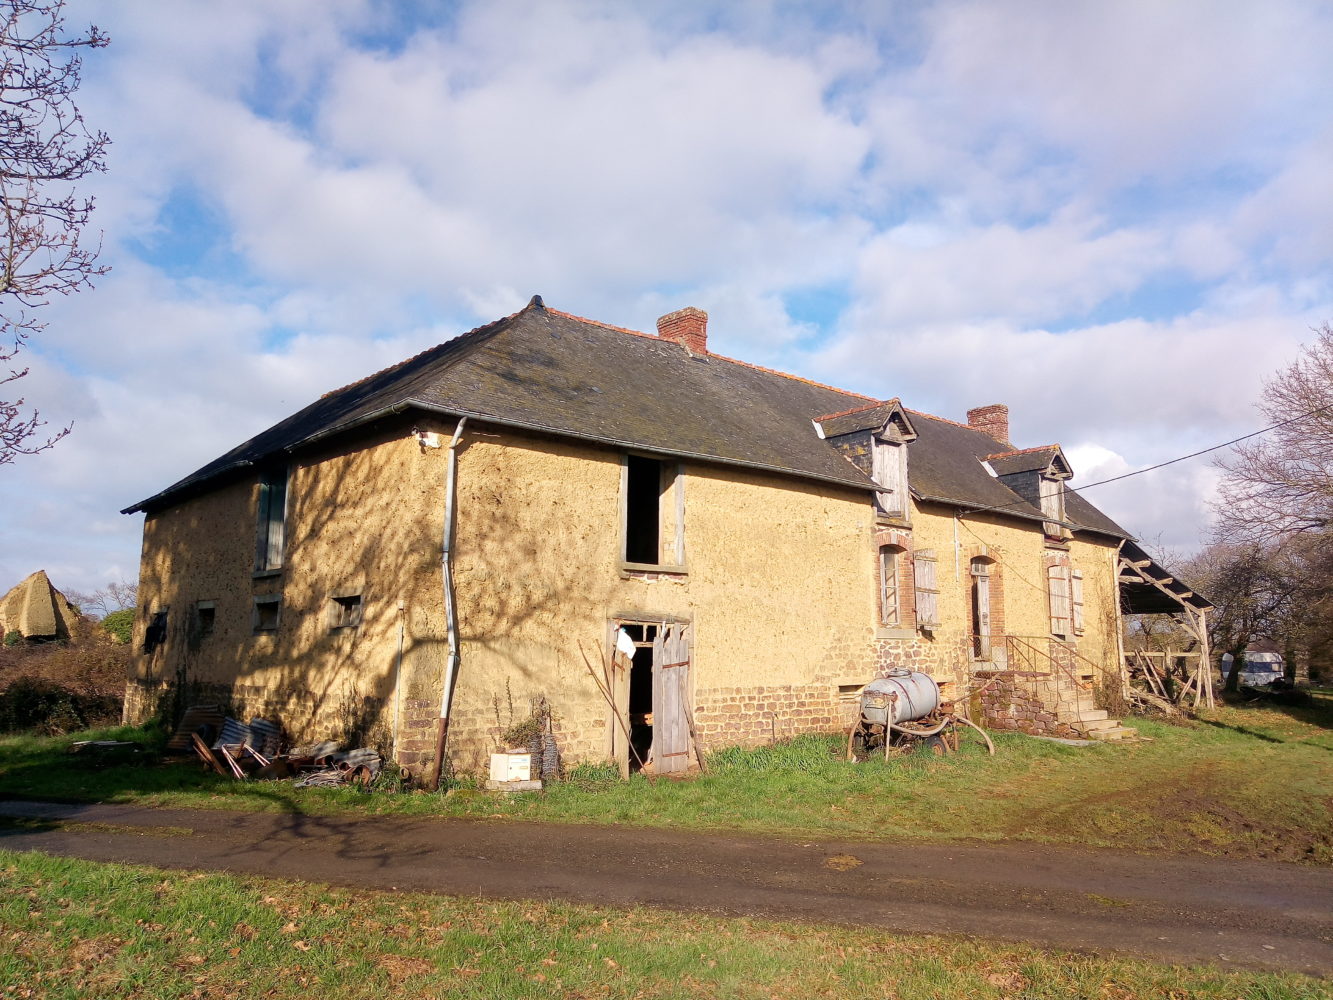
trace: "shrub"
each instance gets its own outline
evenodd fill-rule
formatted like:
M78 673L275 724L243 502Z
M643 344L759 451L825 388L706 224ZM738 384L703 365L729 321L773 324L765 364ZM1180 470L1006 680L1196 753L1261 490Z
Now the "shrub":
M4 635L3 642L5 647L11 647L16 646L23 641L23 635L17 630L12 630Z
M131 641L136 610L132 607L111 612L102 619L101 626L121 643L127 644Z
M118 699L113 697L79 694L52 680L25 675L15 679L0 696L0 731L36 730L55 735L86 728L92 724L114 718L119 707Z

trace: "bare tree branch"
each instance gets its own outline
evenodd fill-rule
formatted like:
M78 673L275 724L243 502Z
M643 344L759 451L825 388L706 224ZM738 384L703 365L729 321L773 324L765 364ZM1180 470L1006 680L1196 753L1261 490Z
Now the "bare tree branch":
M89 130L73 98L81 80L80 49L104 47L110 40L94 25L83 35L66 36L63 16L64 0L6 0L0 7L0 213L5 227L0 236L0 387L19 381L29 369L9 366L31 337L45 327L33 314L57 295L66 295L92 286L92 280L108 269L96 263L101 248L83 245L80 238L94 206L93 199L78 196L73 183L93 172L105 170L105 154L110 141L105 132ZM49 448L70 431L68 426L44 437L39 428L46 426L35 409L28 413L22 397L11 401L0 398L0 466Z

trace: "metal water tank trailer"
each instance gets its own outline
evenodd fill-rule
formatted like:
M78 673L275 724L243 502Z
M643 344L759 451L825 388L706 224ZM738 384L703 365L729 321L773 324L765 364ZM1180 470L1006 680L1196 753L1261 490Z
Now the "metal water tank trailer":
M861 714L863 722L870 725L891 726L924 718L940 705L940 692L937 683L928 674L901 668L890 671L887 677L875 680L866 685L861 694Z

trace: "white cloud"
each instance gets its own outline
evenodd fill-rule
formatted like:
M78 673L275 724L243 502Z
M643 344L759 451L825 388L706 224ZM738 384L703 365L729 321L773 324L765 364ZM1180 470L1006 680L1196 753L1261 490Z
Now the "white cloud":
M711 311L710 341L719 350L958 418L972 405L1004 400L1023 443L1062 441L1080 472L1145 465L1253 428L1261 378L1289 361L1310 326L1333 317L1333 207L1325 177L1330 151L1330 14L1317 4L958 2L831 6L797 12L768 1L710 5L470 2L439 11L356 0L182 2L148 7L98 1L77 12L111 30L113 47L87 55L83 111L114 138L110 173L89 179L114 272L96 290L53 305L34 360L28 395L53 420L75 418L77 431L55 451L0 471L0 502L17 513L1 529L0 584L45 564L61 586L90 587L135 570L138 522L111 512L159 489L319 394L520 306L536 291L554 307L650 331L656 315L690 303ZM1206 525L1210 467L1198 461L1107 487L1092 496L1131 529L1186 549ZM842 315L792 316L783 303L826 287L845 290Z

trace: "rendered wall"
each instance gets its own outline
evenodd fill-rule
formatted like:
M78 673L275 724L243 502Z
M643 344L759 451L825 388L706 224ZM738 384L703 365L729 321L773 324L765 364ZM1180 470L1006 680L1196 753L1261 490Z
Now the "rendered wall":
M561 744L569 759L603 759L613 718L588 669L600 672L612 619L683 620L692 624L692 674L696 725L704 745L756 742L801 731L838 728L837 685L866 679L874 608L869 498L855 491L801 484L779 476L694 464L684 466L685 572L640 572L621 569L621 455L612 449L514 434L469 433L460 457L457 571L463 657L449 739L456 767L475 769L493 748L497 731L522 718L531 699L544 694L555 710ZM435 689L433 677L414 675L413 698ZM427 753L425 740L410 753Z
M439 575L439 530L443 483L431 478L438 467L437 453L423 450L401 427L355 447L303 457L291 464L283 567L276 573L255 573L257 476L146 517L135 650L141 650L145 628L153 612L168 609L168 638L152 655L136 653L126 714L133 721L151 711L153 695L165 684L180 683L195 697L223 696L239 713L278 716L295 739L388 730L392 724L392 692L402 623L404 668L441 661L439 637L443 635ZM363 621L358 628L330 628L330 596L354 591L363 594ZM275 632L254 631L254 597L281 595L281 625ZM216 619L211 636L197 636L192 612L197 601L213 601Z
M1046 659L1044 669L1049 669L1051 650L1060 644L1073 652L1059 655L1081 675L1094 674L1098 683L1117 672L1117 590L1115 567L1116 544L1110 539L1079 535L1066 545L1071 567L1083 571L1084 632L1062 643L1054 643L1050 630L1050 606L1046 570L1047 554L1065 552L1046 543L1039 523L1004 520L993 514L977 513L956 520L951 509L934 503L914 506L910 532L898 531L912 551L933 550L937 560L939 626L927 632L877 641L879 670L900 666L923 670L953 687L945 693L961 699L972 685L972 672L1006 666L1006 652ZM971 562L975 557L989 558L993 659L987 664L972 656ZM881 543L891 541L881 529ZM911 583L900 580L900 591Z
M467 425L458 454L456 574L462 656L449 736L453 767L478 771L505 728L527 716L532 699L544 695L554 711L557 737L568 761L606 759L613 716L588 670L600 671L613 619L689 621L692 629L692 683L696 726L704 746L755 743L806 731L842 728L852 719L856 687L894 665L927 670L961 698L971 681L969 559L983 553L996 560L991 593L996 633L1050 639L1041 527L975 514L956 524L949 509L921 505L906 530L877 526L868 495L766 474L689 462L684 467L685 570L643 573L621 567L621 453L613 449L474 424ZM430 759L447 649L440 566L447 448L422 448L404 424L348 447L302 456L291 467L284 566L276 575L254 573L257 478L185 502L146 519L136 650L151 612L169 608L169 639L154 655L136 655L126 717L143 718L162 685L176 681L198 696L227 696L239 713L277 716L298 740L359 733L395 744L402 763L421 768ZM911 617L911 560L902 559L900 587L908 614L899 630L877 630L877 548L890 534L909 550L934 549L938 560L940 627L920 634ZM1068 554L1085 576L1085 634L1074 644L1080 656L1115 668L1114 546L1075 539ZM364 596L364 620L358 629L329 628L329 597L354 590ZM283 620L277 633L254 633L254 597L280 592ZM214 634L192 637L190 609L200 600L215 602ZM453 425L422 422L447 440Z
M612 619L681 620L692 624L695 721L704 744L745 743L841 725L837 686L866 680L875 611L869 499L858 491L799 484L783 477L691 464L684 471L685 572L636 572L621 568L621 453L611 449L471 425L465 431L459 453L455 566L462 655L451 720L450 753L458 770L480 769L503 729L526 716L532 698L545 695L554 710L560 744L568 760L605 758L611 714L587 668L601 669ZM153 610L168 609L168 639L153 655L137 654L126 716L142 719L162 685L181 680L195 697L226 696L238 713L278 716L295 739L397 731L400 760L421 767L430 757L447 649L440 567L447 448L421 448L402 426L358 446L300 458L290 468L284 566L276 575L254 573L257 478L180 504L146 519L136 649ZM329 596L352 589L364 594L364 621L358 630L329 629ZM275 633L254 633L254 597L281 593L282 624ZM210 637L192 638L190 609L200 600L215 602L216 623ZM452 426L421 424L449 436Z

